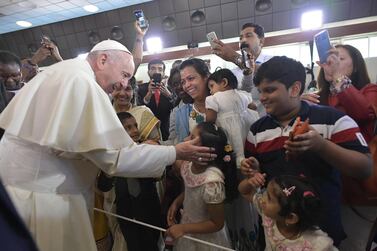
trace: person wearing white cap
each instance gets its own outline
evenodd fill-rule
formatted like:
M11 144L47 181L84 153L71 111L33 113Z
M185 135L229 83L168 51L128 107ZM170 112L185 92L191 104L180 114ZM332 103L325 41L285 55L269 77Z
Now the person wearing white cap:
M66 60L48 67L29 82L10 103L0 116L0 127L4 129L5 133L0 143L0 176L18 211L28 227L41 251L61 251L65 250L86 251L96 250L91 224L91 218L93 207L93 186L99 168L111 175L130 177L157 177L162 175L165 166L172 164L177 158L200 162L211 161L215 156L208 148L195 146L199 139L172 146L136 145L125 131L117 117L107 94L123 85L127 84L134 71L132 55L126 47L116 41L106 40L93 47L86 60L78 59Z

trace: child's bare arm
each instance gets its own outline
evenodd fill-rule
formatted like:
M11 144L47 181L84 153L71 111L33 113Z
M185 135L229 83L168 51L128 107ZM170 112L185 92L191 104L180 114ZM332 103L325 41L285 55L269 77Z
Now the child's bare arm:
M174 240L186 234L205 233L211 233L219 231L223 228L224 224L224 207L223 202L219 204L207 204L207 208L209 215L209 220L204 221L197 223L183 224L179 224L171 226L167 231L167 235L171 236Z
M263 186L265 182L265 174L257 173L255 173L253 177L246 179L245 179L239 183L238 189L242 196L250 202L253 202L253 197L259 187Z
M176 216L178 210L183 203L184 197L184 192L182 192L173 202L169 208L167 215L167 222L169 226L176 224L175 220L175 216Z
M211 109L206 109L206 122L211 122L215 123L217 118L217 112Z

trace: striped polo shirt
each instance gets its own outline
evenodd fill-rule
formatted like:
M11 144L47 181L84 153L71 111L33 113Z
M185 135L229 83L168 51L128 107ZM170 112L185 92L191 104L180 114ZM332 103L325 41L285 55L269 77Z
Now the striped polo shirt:
M340 218L341 190L340 174L338 170L326 162L316 153L309 151L303 153L298 156L287 161L285 155L284 143L288 138L296 117L284 129L280 124L273 116L268 115L261 118L252 125L248 134L245 144L245 157L255 156L260 163L261 172L267 173L267 180L280 175L304 175L312 180L319 189L323 206L323 214L320 225L321 229L328 233L333 239L335 244L338 244L345 236ZM302 100L300 110L297 116L301 116L301 122L309 118L309 124L326 139L345 148L363 153L368 153L369 149L355 121L343 113L328 106L310 105Z

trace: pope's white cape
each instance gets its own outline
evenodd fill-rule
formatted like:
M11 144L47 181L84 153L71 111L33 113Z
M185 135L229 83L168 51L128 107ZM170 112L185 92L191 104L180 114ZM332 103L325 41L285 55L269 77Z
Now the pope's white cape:
M101 149L119 149L133 143L119 121L107 95L95 80L94 73L86 60L72 59L51 66L31 80L15 97L1 115L0 120L0 127L6 129L7 133L37 144L58 150L70 152L86 152Z
M84 251L96 250L90 219L93 206L93 187L99 168L110 174L131 177L156 177L162 174L165 166L174 162L176 153L174 147L143 145L136 145L124 130L115 113L108 97L95 80L95 75L88 62L80 59L65 60L49 67L43 72L39 74L19 92L0 116L0 126L6 130L0 144L0 175L18 211L31 232L41 251L63 251L67 250Z

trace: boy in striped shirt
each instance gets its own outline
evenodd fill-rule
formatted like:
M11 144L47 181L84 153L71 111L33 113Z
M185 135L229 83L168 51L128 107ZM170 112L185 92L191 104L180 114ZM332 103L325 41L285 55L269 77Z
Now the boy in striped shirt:
M367 177L371 174L372 164L367 145L356 123L347 115L330 107L315 105L310 105L300 99L305 86L305 70L302 64L284 56L280 57L274 57L260 67L253 80L260 93L260 100L266 109L267 115L261 118L252 125L245 144L245 158L241 163L241 172L250 178L256 170L266 174L267 181L274 177L282 175L303 175L312 179L320 191L323 208L320 227L333 239L336 246L346 237L342 226L340 214L341 200L341 187L340 174L362 179ZM298 116L303 121L309 119L309 131L303 134L295 136L293 140L289 139L289 135L293 128L293 124Z

